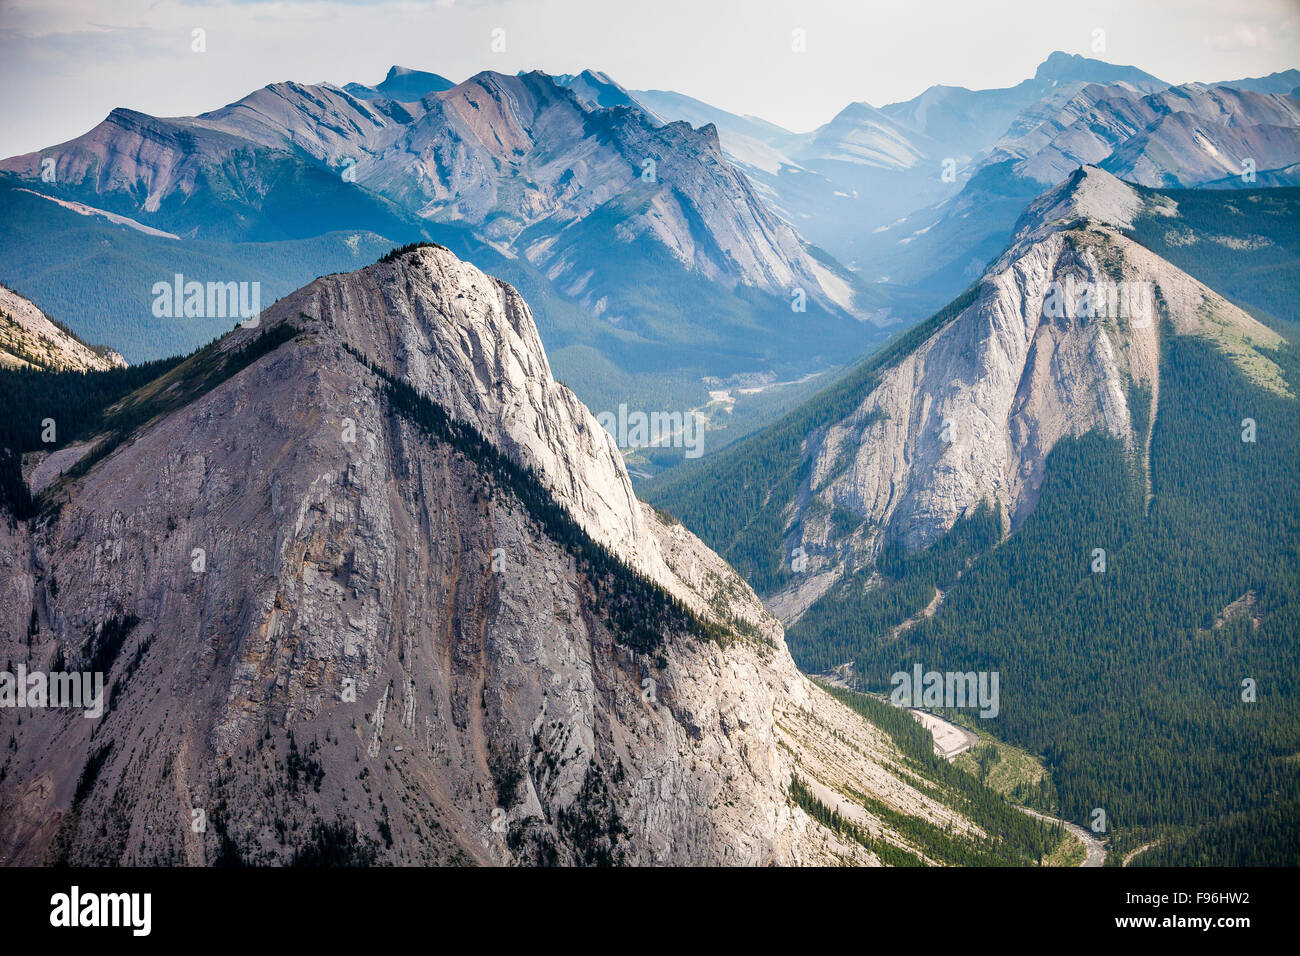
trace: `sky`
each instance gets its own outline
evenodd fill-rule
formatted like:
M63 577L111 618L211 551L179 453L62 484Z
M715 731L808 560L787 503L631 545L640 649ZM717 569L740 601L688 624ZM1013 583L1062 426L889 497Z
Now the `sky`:
M266 84L281 80L378 83L392 64L436 72L458 82L482 70L575 73L587 68L604 71L628 89L672 89L736 113L753 114L799 132L817 127L854 100L879 105L912 97L934 83L979 88L1013 86L1056 49L1138 67L1171 83L1236 79L1300 67L1300 0L989 0L636 0L326 0L0 0L0 157L65 142L93 127L118 105L161 116L192 115L227 104Z

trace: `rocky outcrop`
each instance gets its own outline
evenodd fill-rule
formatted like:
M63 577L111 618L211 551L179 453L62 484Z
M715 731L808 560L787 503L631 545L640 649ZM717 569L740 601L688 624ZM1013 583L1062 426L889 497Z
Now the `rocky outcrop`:
M809 438L805 449L812 462L807 478L785 512L791 534L787 549L802 545L809 554L808 572L793 592L775 596L771 606L789 610L789 621L843 572L870 557L885 539L898 538L912 549L931 543L983 502L999 504L1010 529L1018 525L1036 502L1048 454L1061 438L1098 430L1124 441L1143 459L1146 436L1135 433L1134 396L1151 404L1140 419L1155 422L1159 409L1158 361L1161 322L1175 334L1204 336L1234 360L1244 373L1265 387L1287 391L1270 351L1281 337L1211 290L1122 234L1145 204L1136 190L1102 170L1087 166L1033 204L1016 231L1017 240L984 276L970 304L879 373L850 414ZM852 516L852 532L836 532L835 514Z
M93 349L82 342L71 332L53 322L31 302L0 284L0 368L23 368L53 371L98 371L127 366L121 355L110 349Z
M1057 184L1082 163L1097 164L1127 181L1153 187L1189 187L1254 172L1281 169L1300 161L1300 103L1283 95L1193 83L1148 93L1119 86L1088 85L1036 124L1028 123L999 142L984 162L991 164L1013 159L1018 174L1042 183Z
M872 851L815 823L786 794L793 773L876 837L908 848L908 839L843 796L852 791L960 833L973 827L915 786L888 738L797 673L777 624L737 574L682 527L635 500L618 452L589 412L551 378L528 307L510 287L429 246L358 272L321 278L264 311L260 327L236 330L133 401L161 400L204 374L214 387L153 421L80 477L54 483L40 519L1 530L0 650L31 670L100 668L109 697L98 721L55 710L27 712L0 760L0 862L190 863L373 860L396 863L878 863ZM411 384L486 441L441 439L384 396L386 380ZM494 461L497 453L528 469L575 527L567 528ZM632 618L672 621L650 643L629 639L625 594L642 594ZM225 379L213 373L267 336L280 344ZM609 550L619 561L593 566L584 539Z

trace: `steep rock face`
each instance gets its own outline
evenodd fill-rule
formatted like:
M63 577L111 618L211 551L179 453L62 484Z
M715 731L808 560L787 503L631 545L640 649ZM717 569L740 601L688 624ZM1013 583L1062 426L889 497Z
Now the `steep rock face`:
M662 124L638 107L619 104L606 109L589 88L596 80L565 85L540 72L515 77L483 72L448 91L425 99L426 112L392 148L359 166L360 179L431 219L467 222L482 227L486 236L529 257L555 279L574 281L587 270L582 262L553 251L564 230L580 223L625 244L647 234L691 270L732 287L739 281L781 295L800 282L813 294L844 308L853 305L847 286L807 253L794 231L760 203L748 181L725 160L713 126L694 129L685 122Z
M385 96L360 96L328 84L276 83L202 116L163 119L120 108L84 136L48 149L5 159L0 169L37 182L47 161L53 160L54 182L80 196L100 197L119 212L176 213L207 185L213 189L197 206L230 204L247 216L276 188L281 165L303 160L342 175L427 220L469 224L500 250L528 258L564 287L590 280L588 267L554 249L564 228L583 222L593 243L624 245L646 235L690 271L732 288L741 283L784 298L795 285L831 310L854 310L854 293L847 276L813 256L792 228L766 208L745 178L724 159L714 128L693 129L686 123L663 124L625 96L609 98L616 85L595 73L561 79L539 72L515 76L486 71L448 89L432 89L412 103ZM186 223L199 236L233 228L225 221Z
M59 506L34 524L0 531L2 652L32 669L103 667L110 692L100 720L53 709L26 714L0 774L0 861L208 863L232 857L279 863L330 848L392 862L871 863L874 855L812 822L785 794L795 771L866 830L904 847L908 841L838 795L849 788L960 833L972 825L904 782L888 740L796 672L777 624L734 572L686 531L635 500L619 456L587 410L550 377L527 307L510 288L437 249L428 247L360 272L320 279L267 310L258 329L240 329L175 371L174 384L278 330L293 337L178 410L157 419L78 480L52 489ZM719 644L674 624L649 648L630 643L597 573L575 560L573 532L557 531L494 473L488 453L435 440L391 407L361 356L424 392L516 463L526 465L588 535L737 638Z
M554 381L529 309L514 289L450 255L426 252L358 272L320 280L291 297L292 307L307 314L325 316L340 337L369 356L383 357L384 365L541 476L557 499L571 510L594 538L611 543L620 553L653 575L663 567L646 538L640 510L614 441L566 387Z
M86 345L72 334L54 323L30 301L0 284L0 368L37 368L53 371L101 371L116 367L125 367L126 361L112 349L95 350Z
M1174 334L1206 336L1233 359L1246 374L1267 387L1286 390L1280 372L1267 353L1281 338L1202 284L1122 235L1144 203L1133 189L1102 170L1087 167L1033 203L1017 231L1017 241L986 273L971 304L881 373L850 415L808 439L811 473L786 512L792 537L786 544L810 550L809 575L772 605L796 612L832 584L838 574L894 537L913 549L931 543L982 502L997 503L1014 528L1035 504L1048 454L1062 437L1098 431L1118 437L1141 458L1146 437L1134 433L1131 395L1149 395L1148 422L1158 415L1159 324L1166 321ZM1100 315L1089 315L1081 297L1083 289L1106 290ZM854 516L856 529L845 537L829 515L837 510Z
M1042 183L1057 184L1081 164L1098 164L1119 177L1146 186L1193 186L1241 174L1248 159L1261 171L1287 167L1300 159L1300 103L1284 96L1192 83L1146 94L1119 86L1088 85L1037 125L1004 138L992 151L987 164L1015 158L1017 173Z
M972 506L983 500L998 500L1017 518L1032 502L1046 454L1061 436L1099 428L1127 438L1129 414L1114 346L1103 326L1071 319L1048 321L1042 315L1048 283L1072 270L1092 277L1099 268L1072 249L1060 235L1044 240L990 276L968 322L955 322L898 364L847 421L830 429L818 452L811 480L813 493L827 494L835 504L865 513L915 547L932 541ZM1137 353L1147 359L1154 350L1154 328L1136 330L1132 342ZM845 474L834 470L845 453L854 455ZM1138 362L1139 378L1152 365Z

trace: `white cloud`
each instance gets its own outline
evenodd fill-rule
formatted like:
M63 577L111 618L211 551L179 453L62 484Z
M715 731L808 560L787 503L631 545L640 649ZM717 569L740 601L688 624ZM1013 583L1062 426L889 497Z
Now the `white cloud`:
M1267 34L1267 30L1257 27L1253 28L1242 22L1234 25L1229 33L1220 34L1209 39L1209 45L1213 50L1230 51L1255 50L1265 45L1264 38Z
M905 3L834 0L732 0L378 0L119 0L0 0L0 94L5 100L0 156L33 149L79 135L119 105L161 115L194 114L226 104L267 83L283 80L375 83L394 63L462 79L487 68L507 72L538 68L555 74L601 69L628 88L674 89L736 113L758 115L792 129L807 130L825 122L852 100L880 104L914 96L933 83L986 87L1011 85L1028 76L1053 49L1089 55L1094 28L1106 29L1108 60L1140 67L1171 82L1211 81L1270 73L1300 64L1294 0L1098 0L1087 5L1045 5L1039 0L909 0ZM200 56L190 52L190 31L198 25L208 31L208 50ZM507 30L507 53L490 51L491 30ZM791 52L791 30L806 30L808 53Z

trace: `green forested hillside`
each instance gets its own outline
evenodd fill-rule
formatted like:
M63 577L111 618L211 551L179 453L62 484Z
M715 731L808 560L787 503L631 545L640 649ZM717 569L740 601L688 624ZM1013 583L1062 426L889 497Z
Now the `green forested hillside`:
M1150 501L1140 467L1118 442L1095 435L1062 441L1051 454L1041 498L1023 525L998 545L1001 516L988 508L963 520L931 548L914 554L888 544L873 565L849 574L787 631L799 666L814 673L853 660L867 689L888 691L890 674L918 663L940 671L997 670L1001 677L1001 711L988 731L1043 757L1057 786L1061 814L1086 825L1100 807L1121 843L1130 833L1161 840L1140 863L1300 864L1300 515L1300 402L1255 387L1206 341L1163 332L1158 419L1133 423L1140 434L1152 428ZM774 425L712 459L649 484L645 492L733 562L763 594L779 590L790 575L782 511L805 474L801 443L865 395L872 373L912 342L901 342L864 362ZM1276 327L1291 341L1276 354L1293 393L1300 387L1300 328L1290 320L1300 286L1300 190L1172 191L1178 215L1144 214L1131 236ZM1106 550L1106 572L1091 572L1095 548ZM1241 440L1245 418L1256 421L1257 441ZM942 320L938 316L909 336L913 343Z
M1296 854L1300 812L1300 531L1300 403L1253 387L1210 344L1166 335L1160 411L1152 442L1153 498L1145 508L1142 480L1120 443L1094 435L1061 443L1051 454L1041 499L1021 529L992 551L982 517L961 524L924 553L881 556L882 586L864 593L858 577L813 608L786 636L799 664L815 671L853 659L868 688L888 691L890 674L918 662L938 670L1000 672L1001 712L989 725L996 735L1045 756L1058 787L1062 815L1086 824L1094 808L1104 808L1112 826L1178 833L1143 863L1300 863ZM947 589L938 611L892 639L891 628L929 603L936 584ZM1280 354L1293 388L1300 382L1300 351L1288 345ZM1257 442L1242 442L1242 419L1257 421ZM1108 552L1105 573L1091 571L1092 550ZM1256 702L1242 700L1245 680L1254 681Z
M78 476L132 435L135 430L158 415L183 406L294 336L297 330L291 323L283 322L269 328L239 350L223 351L216 341L190 355L97 372L55 372L24 369L0 371L0 406L13 411L0 422L0 510L8 520L34 517L43 505L52 504L48 491L33 501L21 474L22 456L29 452L53 452L79 442L93 442L93 446L66 474Z
M626 371L607 357L608 343L585 331L591 320L525 261L506 257L460 229L407 224L395 235L363 231L330 233L312 238L261 242L182 241L152 236L98 218L80 215L4 181L0 184L0 279L87 341L117 348L132 364L186 354L230 329L235 320L224 318L157 318L152 315L152 286L178 272L195 281L260 281L262 308L320 275L362 268L400 242L436 238L460 257L513 284L530 304L556 373L594 407L616 407L618 400L650 402L636 389ZM655 386L666 392L685 383L667 381Z
M353 202L348 215L362 226L311 237L230 242L157 237L63 208L7 178L0 183L0 279L91 343L112 346L133 363L185 354L230 329L235 321L227 318L156 318L152 313L154 283L182 274L187 280L260 283L262 308L323 274L357 269L372 262L394 245L423 240L438 241L466 261L514 286L530 305L554 373L595 411L614 410L622 402L632 409L685 411L709 402L705 378L763 369L780 378L835 365L879 342L884 335L875 325L828 313L811 302L806 313L793 314L787 299L743 289L733 291L687 271L657 244L645 240L612 246L598 238L600 221L563 236L567 254L593 264L592 286L606 302L599 318L562 292L525 258L508 256L476 237L470 228L398 216L386 206ZM269 211L302 230L318 219L286 209L284 200ZM171 211L176 224L188 216L221 217L221 208L210 205ZM746 401L749 427L774 415L763 403ZM660 455L666 465L682 459L681 448Z
M976 823L991 838L984 840L963 839L916 818L909 818L864 795L850 792L848 796L882 819L888 819L893 829L904 834L931 859L955 865L1039 865L1062 840L1068 839L1060 826L1026 815L982 779L935 754L931 735L907 712L869 695L835 687L826 687L830 693L888 735L903 756L906 767L920 778L925 793ZM837 816L807 792L793 786L792 797L825 824L855 838L880 854L879 841L868 841L848 823ZM899 850L884 847L889 865L914 865L919 861L898 858Z
M1151 250L1265 321L1271 318L1295 321L1299 317L1295 305L1300 299L1300 188L1276 188L1241 190L1154 190L1136 187L1150 202L1129 235ZM1173 215L1161 214L1170 212L1169 200L1177 206Z
M786 581L791 573L787 556L781 546L785 531L782 511L811 466L800 450L810 434L843 418L859 404L880 371L891 366L972 303L977 290L974 286L946 308L892 340L889 344L851 367L824 390L762 431L713 457L682 466L639 489L643 497L675 515L744 575L760 593L770 592Z
M1065 815L1083 822L1094 807L1103 807L1115 826L1240 827L1241 815L1251 815L1263 832L1290 829L1270 853L1256 844L1252 858L1293 863L1300 794L1300 643L1300 403L1251 387L1210 345L1195 339L1166 337L1161 406L1152 444L1153 497L1147 510L1131 464L1117 443L1092 436L1062 444L1053 452L1041 500L1022 528L1001 546L973 564L947 594L937 614L891 642L857 631L859 668L875 684L912 660L945 670L999 670L1002 682L1002 710L996 721L999 735L1048 757ZM789 634L793 651L807 665L847 649L841 633L853 623L824 619L818 632L797 625ZM1298 350L1288 346L1281 355L1293 387L1300 379ZM1107 570L1092 574L1089 558L1093 547L1107 548ZM1242 418L1258 422L1257 442L1242 442ZM1243 680L1255 681L1257 702L1243 702Z
M167 371L181 360L175 359L99 372L55 372L32 369L0 369L0 406L7 410L0 418L0 510L8 520L31 517L33 505L22 478L21 459L23 454L36 451L52 451L89 436L103 424L103 412L108 406ZM53 442L43 442L46 419L54 422Z
M262 308L322 274L357 269L371 262L393 245L392 238L367 231L329 233L309 239L234 243L171 239L149 235L90 216L83 216L8 184L0 184L0 280L72 329L83 341L115 347L131 364L186 354L235 326L236 318L156 318L152 313L154 282L172 282L176 272L196 281L259 282Z

